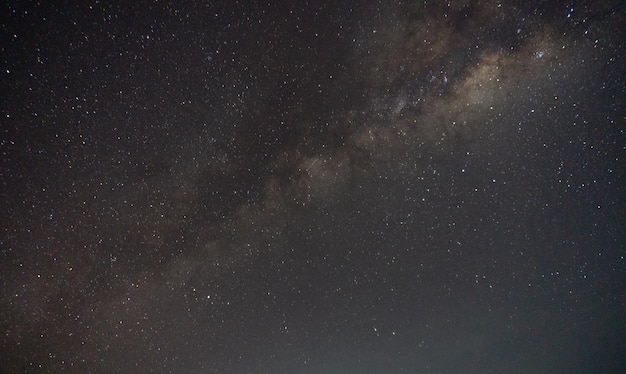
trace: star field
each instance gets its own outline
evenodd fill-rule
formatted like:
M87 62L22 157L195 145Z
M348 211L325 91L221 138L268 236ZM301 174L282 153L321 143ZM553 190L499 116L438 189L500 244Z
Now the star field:
M0 103L0 372L327 373L437 372L495 373L618 372L624 368L626 201L625 6L619 1L554 2L492 1L321 3L194 2L108 3L93 1L78 4L15 2L1 6Z

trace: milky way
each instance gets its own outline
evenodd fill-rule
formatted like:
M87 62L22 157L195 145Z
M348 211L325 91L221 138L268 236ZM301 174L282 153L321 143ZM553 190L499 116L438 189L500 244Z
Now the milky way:
M247 5L200 3L113 6L94 1L69 8L59 4L5 4L2 19L0 174L1 189L0 276L1 372L169 372L370 373L389 372L615 372L624 367L624 299L626 127L624 5L619 2L461 2Z

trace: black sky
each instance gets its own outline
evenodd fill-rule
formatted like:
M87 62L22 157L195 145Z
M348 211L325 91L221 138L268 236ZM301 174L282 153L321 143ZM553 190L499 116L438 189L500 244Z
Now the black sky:
M626 366L625 341L626 170L625 7L621 1L548 2L531 1L317 2L119 2L52 2L6 2L0 10L0 252L0 372L341 373L424 372L502 373L619 372Z

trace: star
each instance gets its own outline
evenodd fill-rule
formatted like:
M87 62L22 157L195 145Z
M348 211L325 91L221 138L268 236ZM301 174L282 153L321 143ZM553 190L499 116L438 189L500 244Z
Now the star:
M6 5L3 19L0 184L1 312L3 372L381 372L616 372L626 364L620 349L623 340L624 182L624 14L622 3L542 4L514 1L506 3L422 2L353 5L307 4L82 4L69 8L57 3Z

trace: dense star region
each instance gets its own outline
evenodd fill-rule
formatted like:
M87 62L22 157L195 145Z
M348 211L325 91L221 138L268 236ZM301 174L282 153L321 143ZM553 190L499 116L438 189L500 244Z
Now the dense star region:
M61 373L353 373L414 372L513 373L618 372L625 367L626 155L626 8L622 1L495 1L317 2L107 2L10 1L1 6L0 63L0 371Z

